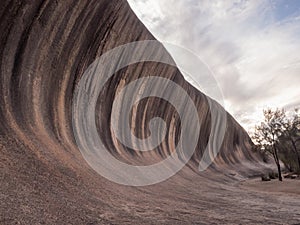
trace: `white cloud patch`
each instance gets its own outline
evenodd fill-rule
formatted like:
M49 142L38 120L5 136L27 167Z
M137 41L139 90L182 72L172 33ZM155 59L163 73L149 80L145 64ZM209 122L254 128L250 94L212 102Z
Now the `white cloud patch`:
M229 1L219 0L214 1L198 0L129 0L130 5L149 30L160 40L183 46L197 54L213 71L224 95L226 109L248 130L261 120L263 107L283 107L292 108L300 104L300 13L296 9L289 15L285 15L280 11L281 7L288 5L290 1L254 0L233 0ZM169 49L176 62L181 60L181 56Z

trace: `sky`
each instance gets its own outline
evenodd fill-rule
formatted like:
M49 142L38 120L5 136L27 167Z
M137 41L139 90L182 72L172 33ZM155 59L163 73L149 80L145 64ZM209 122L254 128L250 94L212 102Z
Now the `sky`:
M289 111L300 105L300 1L296 0L203 0L128 0L131 7L139 18L159 41L172 43L190 50L200 58L212 71L223 94L225 107L246 130L251 131L263 118L262 110L268 107L273 108L282 107ZM182 56L168 49L176 63L182 60Z

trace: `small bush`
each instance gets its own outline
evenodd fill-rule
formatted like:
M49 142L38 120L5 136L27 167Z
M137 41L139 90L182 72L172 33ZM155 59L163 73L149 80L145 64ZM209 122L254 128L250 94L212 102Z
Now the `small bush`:
M266 175L262 175L261 177L262 181L270 181L271 179Z
M278 177L278 173L272 172L269 173L269 178L272 179L277 179Z
M291 179L296 179L298 176L296 174L292 174L294 175L291 175Z

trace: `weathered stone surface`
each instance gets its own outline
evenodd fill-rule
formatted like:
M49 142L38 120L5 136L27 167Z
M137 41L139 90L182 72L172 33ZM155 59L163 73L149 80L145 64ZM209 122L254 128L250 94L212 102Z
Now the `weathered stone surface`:
M139 63L128 67L118 72L110 81L99 97L99 134L106 145L115 156L125 161L143 157L136 154L132 154L132 150L114 144L109 122L112 104L117 88L138 78L144 74L155 74L172 80L184 88L195 102L202 122L200 136L196 152L189 164L172 178L160 184L141 188L126 187L112 183L101 177L89 167L82 157L76 145L72 131L71 116L73 92L80 77L97 56L119 45L138 40L150 40L155 39L133 13L125 1L111 0L21 1L1 1L0 12L0 56L1 60L0 81L0 149L1 153L0 166L0 224L22 223L27 224L45 223L50 224L101 224L105 223L140 224L150 224L165 223L173 224L210 223L233 223L242 222L263 223L267 217L274 223L282 221L287 217L292 221L297 221L297 216L294 212L295 200L284 204L286 211L278 211L272 195L262 200L259 193L249 193L231 186L239 178L256 174L263 166L259 158L251 152L251 142L249 136L232 117L228 115L226 135L220 154L213 167L204 173L197 172L197 164L207 143L210 130L210 114L205 96L186 82L176 68L153 62ZM131 120L136 122L136 135L141 138L147 136L147 122L154 116L161 116L169 125L168 139L155 151L152 163L168 155L176 141L180 126L169 122L176 113L170 105L157 99L151 98L142 102ZM266 206L272 210L262 213ZM244 199L250 200L243 204ZM141 119L145 113L146 119Z

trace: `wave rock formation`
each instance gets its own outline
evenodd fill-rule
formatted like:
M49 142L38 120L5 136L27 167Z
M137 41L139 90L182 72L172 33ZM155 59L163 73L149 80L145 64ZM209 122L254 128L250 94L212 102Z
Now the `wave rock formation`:
M40 223L55 224L156 224L227 223L263 223L264 218L269 218L272 223L280 223L284 217L296 221L295 215L290 213L295 203L292 198L285 206L285 210L280 210L273 197L262 198L263 194L238 189L236 185L239 180L256 174L259 169L265 168L259 157L251 151L252 143L248 135L240 125L228 114L226 132L220 153L214 163L207 171L200 173L197 167L208 141L211 128L211 118L207 100L203 94L186 82L177 68L162 63L150 62L136 63L120 70L106 83L98 98L97 107L97 127L99 136L114 157L127 163L138 164L146 157L149 165L167 157L177 144L181 126L176 111L168 102L153 97L142 100L139 105L132 110L130 125L136 137L145 138L149 136L149 121L155 117L160 117L167 123L167 135L161 144L148 155L137 152L118 143L111 130L112 105L117 92L127 84L147 74L153 74L169 79L184 88L196 105L201 123L201 131L196 150L188 164L174 176L161 183L143 187L130 187L116 184L102 177L91 168L83 158L78 148L74 137L72 125L72 108L74 92L83 73L96 58L111 49L130 42L155 39L134 14L126 1L116 0L68 0L64 1L40 0L27 1L13 0L4 0L0 7L0 67L0 155L1 184L0 189L0 224L36 224Z

